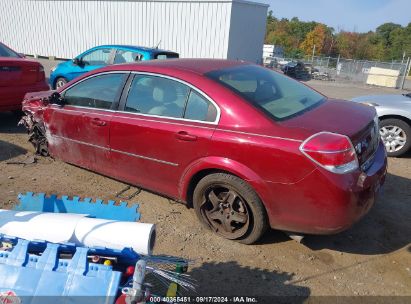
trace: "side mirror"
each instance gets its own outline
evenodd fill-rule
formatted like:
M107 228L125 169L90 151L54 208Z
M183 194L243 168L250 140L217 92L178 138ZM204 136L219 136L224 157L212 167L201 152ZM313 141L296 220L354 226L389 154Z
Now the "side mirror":
M26 58L26 55L22 53L18 53L18 55L22 58Z
M54 92L50 95L49 99L49 103L54 104L58 104L56 105L63 106L64 104L64 100L61 96L60 93L56 92Z
M80 66L82 63L81 59L77 58L73 58L75 59L72 59L73 64L76 65Z

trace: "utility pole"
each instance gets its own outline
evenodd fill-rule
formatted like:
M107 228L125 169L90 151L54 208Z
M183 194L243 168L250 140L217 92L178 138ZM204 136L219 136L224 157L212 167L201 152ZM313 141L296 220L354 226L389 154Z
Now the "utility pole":
M406 69L405 67L404 75L403 75L401 84L400 89L403 89L404 88L405 80L409 73L411 65L411 61L409 56L407 59Z
M313 47L312 58L312 64L314 60L315 51L316 47L315 43Z
M405 62L404 61L405 55L405 51L403 51L403 55L401 63Z
M341 71L341 69L339 65L340 65L340 54L338 54L337 62L336 65L336 69L337 75L339 75Z

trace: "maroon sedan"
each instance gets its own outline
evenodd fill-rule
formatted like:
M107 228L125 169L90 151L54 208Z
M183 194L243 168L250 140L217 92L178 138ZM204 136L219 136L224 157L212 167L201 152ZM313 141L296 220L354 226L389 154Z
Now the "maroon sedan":
M27 115L24 120L37 151L97 172L162 194L193 206L202 223L221 236L244 243L254 243L268 227L289 231L316 234L332 234L346 229L365 214L373 204L385 177L387 164L385 150L378 133L378 122L374 108L345 101L331 100L298 82L266 68L240 61L180 59L111 66L89 73L53 93L26 95L23 108Z
M21 110L23 97L28 92L40 91L49 89L47 82L46 84L44 69L40 63L36 61L27 59L23 56L12 50L0 42L0 112L5 111L16 111Z

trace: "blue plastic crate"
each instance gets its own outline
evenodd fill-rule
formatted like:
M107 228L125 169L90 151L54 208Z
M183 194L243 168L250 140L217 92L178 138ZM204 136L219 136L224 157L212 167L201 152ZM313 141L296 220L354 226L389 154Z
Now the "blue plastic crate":
M11 251L0 250L0 292L12 291L20 298L22 303L114 303L119 290L121 272L115 271L109 266L89 262L86 256L96 253L109 253L130 262L138 260L138 255L133 255L131 251L115 251L103 248L92 248L76 247L71 244L56 244L39 241L31 242L22 239L10 238L0 235L0 240L15 243ZM71 252L75 254L69 259L63 259L58 256L62 253Z
M123 201L117 202L110 200L106 202L100 199L93 200L90 198L81 199L77 196L69 197L64 195L59 198L55 194L47 196L43 193L34 194L33 192L28 192L25 194L19 193L18 198L19 202L13 209L17 211L33 211L57 213L66 213L87 214L93 217L110 220L127 221L140 221L140 213L138 212L139 204L129 204Z

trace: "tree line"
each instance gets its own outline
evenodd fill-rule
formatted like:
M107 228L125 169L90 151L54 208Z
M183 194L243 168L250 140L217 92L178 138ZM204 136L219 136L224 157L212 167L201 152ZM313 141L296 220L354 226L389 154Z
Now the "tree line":
M265 43L283 46L286 57L299 58L312 54L326 56L336 57L339 55L344 58L357 59L376 60L383 61L402 60L405 51L405 59L411 55L411 21L406 27L393 23L385 23L377 27L375 31L370 31L366 33L361 33L346 31L342 31L336 32L335 29L324 24L313 21L308 22L300 21L296 16L290 20L285 18L279 19L273 16L273 12L269 11L267 19Z

